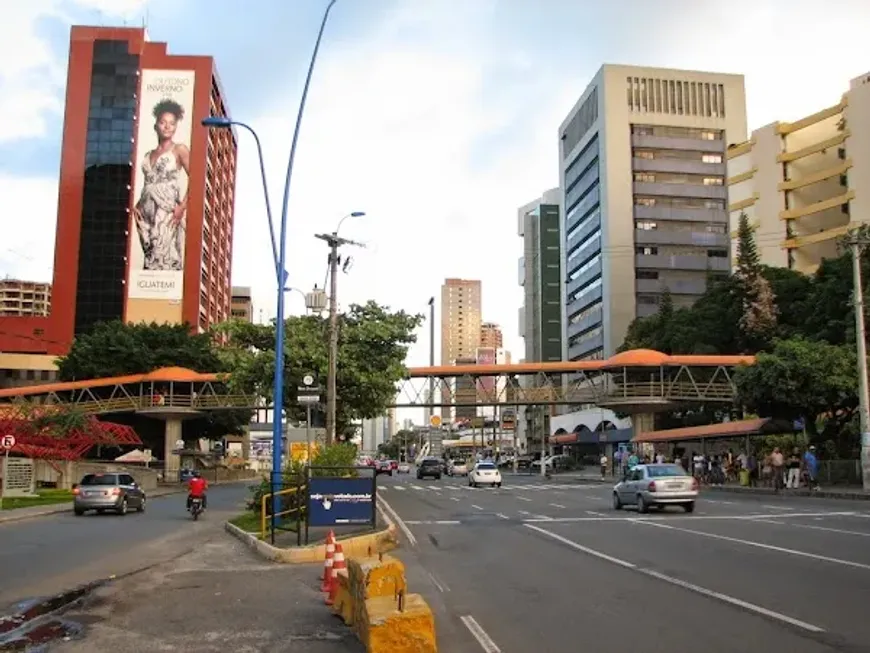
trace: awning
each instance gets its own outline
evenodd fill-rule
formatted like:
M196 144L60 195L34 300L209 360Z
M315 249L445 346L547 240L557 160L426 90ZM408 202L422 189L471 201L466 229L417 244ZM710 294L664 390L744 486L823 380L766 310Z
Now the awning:
M578 433L562 433L564 434L552 435L549 439L549 443L555 445L561 445L574 444L578 442Z
M729 422L709 425L644 432L639 434L632 438L632 442L669 442L692 441L761 435L770 432L764 428L771 422L770 418L755 419Z

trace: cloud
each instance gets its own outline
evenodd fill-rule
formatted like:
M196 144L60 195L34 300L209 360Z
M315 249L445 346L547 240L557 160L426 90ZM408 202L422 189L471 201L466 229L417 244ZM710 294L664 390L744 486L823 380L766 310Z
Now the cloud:
M521 343L516 334L517 309L521 301L516 272L520 241L516 233L516 208L557 183L554 127L562 117L551 103L538 101L552 76L529 70L527 58L519 51L502 53L484 26L494 3L423 3L403 5L374 32L338 44L326 37L304 119L291 195L288 269L292 284L306 289L323 282L326 263L326 246L312 237L317 231L332 231L342 216L357 209L369 215L344 222L342 235L367 243L366 249L346 248L355 263L350 273L339 278L342 304L373 298L394 307L421 313L446 276L484 279L484 318L503 324L516 355ZM234 283L254 285L256 306L273 316L274 293L259 177L253 147L243 133L241 137L234 251ZM261 116L236 116L250 122L264 138L273 199L279 200L299 89L275 97ZM422 341L413 349L410 364L424 364L428 359L427 328ZM491 87L493 77L506 74L512 79L500 89ZM301 298L290 295L291 306L301 312Z
M12 276L28 280L51 281L54 250L58 184L56 179L22 178L0 173L0 196L3 200L4 233L0 245L0 277Z

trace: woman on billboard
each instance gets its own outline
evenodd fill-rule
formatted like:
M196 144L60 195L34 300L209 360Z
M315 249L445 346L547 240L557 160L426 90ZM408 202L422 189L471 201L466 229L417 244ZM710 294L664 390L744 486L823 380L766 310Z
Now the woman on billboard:
M134 216L144 256L143 270L181 271L184 263L185 222L188 194L186 187L182 196L180 173L189 174L190 151L186 145L174 141L178 123L184 119L184 108L174 100L164 99L157 103L153 109L158 146L145 154L141 164L141 170L144 181L140 197L134 209Z

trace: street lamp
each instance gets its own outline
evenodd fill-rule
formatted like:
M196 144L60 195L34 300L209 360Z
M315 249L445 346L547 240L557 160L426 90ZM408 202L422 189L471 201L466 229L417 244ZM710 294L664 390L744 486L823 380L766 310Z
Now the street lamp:
M324 12L310 61L299 104L288 160L283 194L280 231L276 245L262 152L259 139L253 129L246 125L226 118L213 117L204 119L201 123L208 128L229 128L236 124L254 134L257 146L272 240L272 246L275 263L277 286L276 333L275 342L275 366L273 386L273 447L271 481L271 486L273 497L273 515L280 511L281 502L279 493L282 485L283 427L282 421L284 374L284 328L286 268L287 215L293 169L303 115L310 85L320 46L330 12L337 0L329 0Z

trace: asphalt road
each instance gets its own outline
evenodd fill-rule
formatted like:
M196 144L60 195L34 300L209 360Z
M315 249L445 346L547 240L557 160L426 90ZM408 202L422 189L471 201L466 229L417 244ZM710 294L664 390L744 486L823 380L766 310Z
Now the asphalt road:
M223 528L223 522L242 512L249 482L211 488L209 492L209 509L199 522L193 522L185 508L185 495L181 494L149 499L145 514L131 513L123 517L110 514L75 517L72 512L0 525L0 606L26 598L54 593L76 585L114 574L122 574L172 559L196 546L209 534Z
M749 497L719 494L702 495L693 515L676 508L644 515L611 509L611 486L506 476L502 489L468 489L465 479L420 480L401 476L379 478L379 496L405 536L401 554L410 564L411 590L425 595L437 612L441 650L497 653L593 650L597 653L649 653L697 650L713 653L785 651L803 653L870 651L870 620L865 616L870 584L870 503L783 497Z

